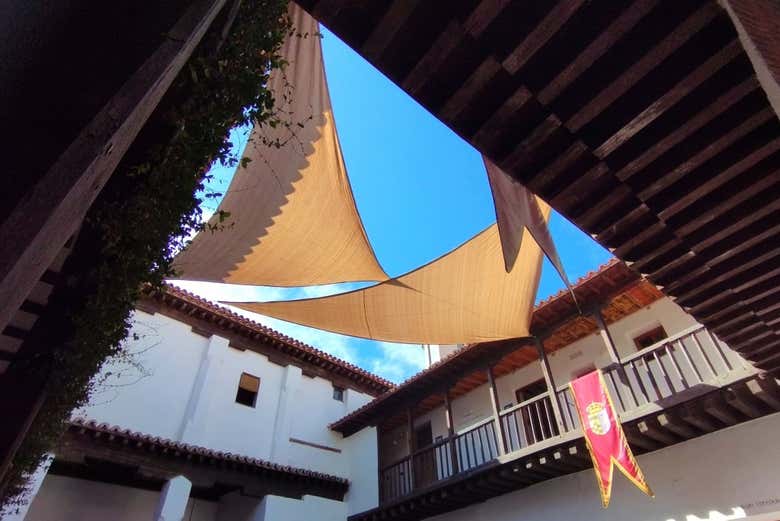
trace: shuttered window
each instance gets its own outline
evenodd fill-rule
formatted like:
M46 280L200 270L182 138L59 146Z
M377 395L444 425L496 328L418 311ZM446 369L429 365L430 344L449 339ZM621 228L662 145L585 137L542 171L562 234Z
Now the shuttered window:
M247 373L242 373L239 382L235 402L251 407L255 407L259 389L260 379Z

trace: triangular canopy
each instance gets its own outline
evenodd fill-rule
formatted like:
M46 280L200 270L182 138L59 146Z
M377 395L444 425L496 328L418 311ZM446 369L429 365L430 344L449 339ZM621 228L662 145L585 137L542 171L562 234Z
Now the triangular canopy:
M541 251L528 230L524 230L515 267L510 273L506 273L498 229L494 224L461 246L433 262L399 277L365 289L320 298L266 303L229 303L245 310L288 321L337 333L383 341L407 343L446 344L479 342L529 336L529 326L541 268ZM550 207L539 200L545 219L549 217Z
M276 107L288 125L280 125L275 129L264 126L253 130L244 155L251 160L245 167L239 166L219 209L230 213L226 228L215 232L205 231L198 234L186 250L177 256L175 264L183 279L244 284L279 286L301 286L352 281L379 281L387 279L372 250L356 208L339 143L323 66L318 22L291 1L290 14L296 34L289 36L280 52L288 64L282 72L272 75L269 86L275 96ZM279 142L280 147L268 146L269 142Z
M576 303L576 298L569 280L567 276L548 227L548 223L541 210L533 193L487 158L483 157L494 202L498 228L501 240L506 271L511 271L517 258L524 230L527 229L561 277Z

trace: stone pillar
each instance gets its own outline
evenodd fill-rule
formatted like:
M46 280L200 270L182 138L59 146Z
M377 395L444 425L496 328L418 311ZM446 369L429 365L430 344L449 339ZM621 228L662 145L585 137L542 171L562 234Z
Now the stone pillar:
M168 481L163 487L157 508L152 521L182 521L184 517L189 498L192 483L186 478L182 476L176 476Z
M301 368L290 364L285 367L282 379L277 402L277 408L271 445L270 458L273 462L287 464L289 459L287 453L291 429L293 402L302 377L302 372Z

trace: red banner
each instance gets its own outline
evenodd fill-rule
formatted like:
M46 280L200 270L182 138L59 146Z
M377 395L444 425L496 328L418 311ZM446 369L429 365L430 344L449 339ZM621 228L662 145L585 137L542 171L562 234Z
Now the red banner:
M628 479L649 496L654 497L636 461L626 440L600 370L596 370L571 382L570 387L574 398L601 492L602 504L606 509L610 499L614 466L618 468Z

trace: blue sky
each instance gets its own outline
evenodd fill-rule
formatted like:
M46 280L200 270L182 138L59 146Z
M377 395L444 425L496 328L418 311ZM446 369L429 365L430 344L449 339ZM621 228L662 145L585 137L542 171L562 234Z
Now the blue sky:
M336 123L357 206L378 259L389 275L396 276L411 270L456 247L492 223L495 215L485 170L479 153L446 127L332 34L324 29L323 52ZM418 346L383 343L336 335L237 310L256 321L283 332L396 382L404 380L422 368L424 351ZM555 213L551 220L551 231L570 279L574 280L608 260L611 255L589 237ZM181 282L181 286L212 300L280 300L324 295L355 288L352 284L293 289L247 287L205 283ZM551 266L545 261L537 301L560 290L564 286ZM220 166L213 168L215 179L210 188L223 193L227 188L232 171ZM240 148L245 141L245 133L234 132L232 139ZM213 209L217 202L207 203Z

